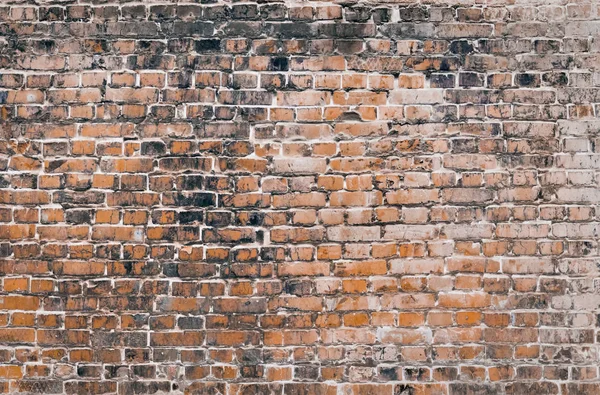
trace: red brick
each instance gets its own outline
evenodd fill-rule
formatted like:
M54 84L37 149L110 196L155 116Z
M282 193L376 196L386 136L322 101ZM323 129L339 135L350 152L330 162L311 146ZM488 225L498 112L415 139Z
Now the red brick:
M167 2L147 4L102 0L102 5L29 2L0 7L0 19L9 35L0 57L0 270L3 275L0 301L1 393L233 393L336 394L597 393L600 380L594 347L597 342L598 200L600 78L596 74L600 16L594 3L455 2L305 3Z

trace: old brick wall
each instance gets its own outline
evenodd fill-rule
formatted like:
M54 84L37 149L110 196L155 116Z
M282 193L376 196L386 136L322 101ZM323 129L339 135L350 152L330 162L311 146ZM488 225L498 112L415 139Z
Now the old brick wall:
M358 3L294 2L129 2L125 0L3 0L0 11L0 391L13 393L226 394L414 395L419 394L600 394L599 349L600 120L600 2L559 0L435 0Z

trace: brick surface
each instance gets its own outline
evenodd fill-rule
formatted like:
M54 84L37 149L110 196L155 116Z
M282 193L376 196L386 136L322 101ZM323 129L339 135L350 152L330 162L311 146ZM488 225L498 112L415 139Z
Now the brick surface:
M594 0L505 0L259 1L3 0L0 13L0 392L59 394L276 394L333 395L600 394L599 359L600 323L600 120L600 3Z

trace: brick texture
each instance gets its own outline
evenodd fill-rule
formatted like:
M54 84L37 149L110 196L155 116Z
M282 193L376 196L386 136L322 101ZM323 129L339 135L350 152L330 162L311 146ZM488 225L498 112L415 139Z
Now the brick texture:
M445 0L352 2L230 1L3 0L0 13L0 392L59 394L222 394L359 395L600 394L599 362L600 262L600 3L594 0Z

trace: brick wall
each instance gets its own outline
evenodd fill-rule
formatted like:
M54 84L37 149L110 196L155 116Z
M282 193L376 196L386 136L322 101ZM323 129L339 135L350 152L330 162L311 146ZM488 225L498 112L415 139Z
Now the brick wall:
M562 0L434 0L336 4L316 2L136 2L104 0L56 1L4 0L0 10L0 390L4 392L152 394L156 393L344 395L491 394L599 394L599 343L600 122L597 118L600 100L600 3Z

